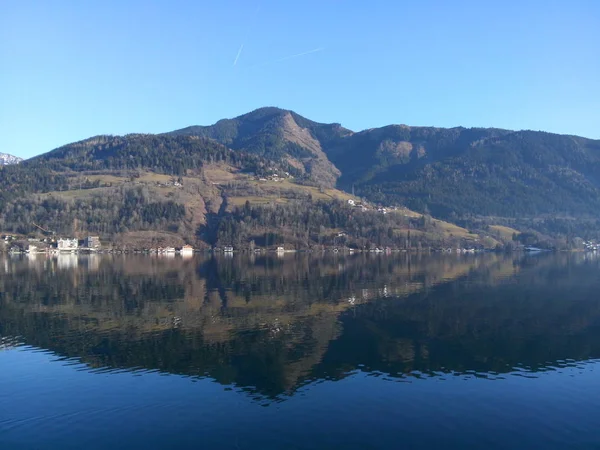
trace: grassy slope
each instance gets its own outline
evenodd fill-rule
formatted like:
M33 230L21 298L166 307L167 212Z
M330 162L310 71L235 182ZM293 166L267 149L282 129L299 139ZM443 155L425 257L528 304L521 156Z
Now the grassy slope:
M129 187L143 186L156 201L172 200L186 207L186 227L191 233L199 226L206 223L206 214L218 212L223 198L227 196L228 210L243 205L247 201L253 204L284 203L291 201L290 198L311 196L315 200L347 200L353 198L350 194L336 189L299 185L290 180L280 182L270 181L258 181L226 165L217 165L205 168L202 179L194 176L183 177L183 187L168 185L174 181L173 177L149 172L142 172L134 179L114 173L93 174L80 176L81 181L98 181L104 186L100 188L51 192L40 196L52 196L72 201L78 199L109 195L116 190ZM485 239L485 247L494 247L499 240L472 233L456 225L433 218L431 227L427 231L410 230L412 237L422 235L432 240L436 238L451 239L458 238L473 242ZM143 241L181 243L181 239L171 233L155 232L132 232L119 238L119 242L139 243ZM514 231L505 227L495 226L492 233L500 240L510 240ZM403 208L390 213L418 219L422 214ZM393 232L408 236L408 229L398 228ZM326 234L337 230L327 230ZM76 180L72 185L78 185Z
M492 232L498 235L505 240L511 240L513 235L516 234L520 234L520 232L516 229L505 226L497 225L493 225L489 227Z

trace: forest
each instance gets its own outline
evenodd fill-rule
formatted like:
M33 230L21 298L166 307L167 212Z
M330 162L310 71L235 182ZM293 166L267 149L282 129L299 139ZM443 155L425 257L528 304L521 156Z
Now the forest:
M150 200L147 190L140 187L134 189L113 189L109 195L69 201L51 197L43 198L34 196L5 203L0 218L0 229L18 234L29 235L35 228L31 224L44 224L44 228L48 229L57 235L69 235L81 232L106 236L131 230L166 230L177 232L181 221L185 216L185 207L172 201L160 202Z
M261 247L286 246L293 248L346 247L360 249L380 248L413 249L421 250L433 245L437 248L457 245L482 247L482 245L466 241L457 237L447 237L430 216L411 218L394 213L382 214L375 211L363 211L352 207L341 201L313 201L309 199L290 202L284 204L252 205L248 202L242 207L237 207L220 221L210 240L217 246L233 245L239 247L244 247L256 245Z

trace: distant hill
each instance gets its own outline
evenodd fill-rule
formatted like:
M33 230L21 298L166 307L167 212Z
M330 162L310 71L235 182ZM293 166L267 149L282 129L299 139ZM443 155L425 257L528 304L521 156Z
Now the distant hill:
M319 124L288 110L268 107L231 119L224 119L211 126L194 126L158 135L97 136L65 146L0 171L0 229L26 234L37 230L35 224L62 234L99 233L127 243L166 240L207 245L290 244L294 246L329 245L386 246L446 245L450 242L491 246L509 240L520 231L527 231L528 244L553 236L567 246L567 240L579 236L589 238L600 235L600 140L530 131L514 131L491 128L442 128L395 125L355 132L336 124ZM384 218L368 216L379 207L396 207L405 213ZM346 203L351 198L369 209L359 220L357 210ZM457 228L432 220L429 215L462 226Z
M0 154L0 165L6 165L17 164L22 161L22 158L17 157L9 154L1 153Z

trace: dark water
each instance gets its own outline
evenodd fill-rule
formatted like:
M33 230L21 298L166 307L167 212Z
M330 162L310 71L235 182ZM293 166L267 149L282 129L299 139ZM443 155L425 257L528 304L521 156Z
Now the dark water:
M251 449L508 448L600 448L600 261L591 255L546 255L523 257L496 255L445 256L359 255L348 257L220 257L168 258L64 255L58 258L0 258L0 449L200 448Z

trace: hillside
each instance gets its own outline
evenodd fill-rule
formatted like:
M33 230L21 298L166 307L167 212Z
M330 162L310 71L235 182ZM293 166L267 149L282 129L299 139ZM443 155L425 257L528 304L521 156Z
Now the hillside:
M577 137L530 131L511 132L491 129L450 129L388 127L358 134L352 137L347 144L339 145L330 152L330 157L345 174L340 181L342 185L356 184L369 198L401 202L419 210L427 209L435 215L446 217L469 214L502 216L506 217L552 215L581 216L596 215L600 204L599 176L600 172L600 142ZM368 166L368 170L351 169Z
M0 230L13 233L43 235L40 227L56 235L82 237L95 233L120 248L145 248L190 243L197 247L233 245L237 248L253 246L272 248L277 245L300 249L318 246L349 246L360 248L373 246L420 247L450 243L493 247L498 242L444 222L432 219L402 208L384 215L371 206L365 211L348 205L349 194L332 188L319 188L296 183L293 178L281 179L258 179L230 163L220 162L205 165L196 172L188 169L183 176L174 176L147 170L98 170L46 173L38 179L45 189L22 193L18 198L4 194L5 198L0 216Z
M526 230L529 243L553 237L555 245L566 245L572 237L595 238L600 230L600 141L540 132L493 129L440 128L393 125L354 133L338 124L319 124L288 110L263 108L233 119L224 119L211 126L194 126L158 135L98 136L64 146L24 162L0 168L0 231L26 235L46 230L61 235L99 234L121 246L140 247L164 243L204 245L269 246L285 244L296 248L329 245L413 247L459 245L492 247L500 243L510 243L515 235ZM350 199L364 204L366 210L348 205ZM387 215L376 209L387 206Z

